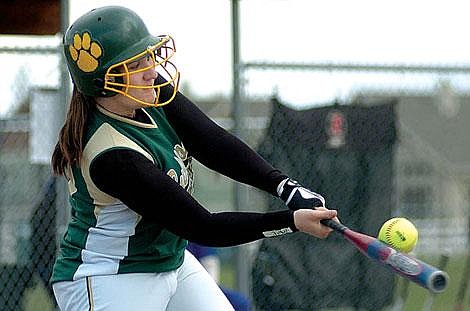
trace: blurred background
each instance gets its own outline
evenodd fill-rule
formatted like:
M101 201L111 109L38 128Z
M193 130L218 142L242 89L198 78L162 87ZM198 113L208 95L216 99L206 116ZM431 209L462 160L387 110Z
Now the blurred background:
M182 91L215 121L244 140L279 169L325 196L329 207L338 209L341 221L355 230L376 236L383 222L392 217L407 217L417 226L420 236L413 255L447 271L450 276L449 290L437 296L394 275L361 255L340 237L334 234L322 241L300 234L268 239L237 247L216 249L220 260L220 281L223 286L242 292L250 301L253 310L470 310L468 282L470 278L469 240L470 234L470 45L467 39L468 21L465 1L357 1L251 0L143 1L13 0L0 2L0 65L3 69L0 91L0 310L56 310L47 284L58 243L64 232L69 212L64 180L51 175L50 156L65 115L70 91L70 82L62 57L61 37L65 28L82 14L95 7L106 5L124 5L136 11L146 22L151 33L173 35L177 46L176 63L182 74ZM285 208L279 201L252 188L241 185L195 162L195 198L211 211L234 210L264 211Z

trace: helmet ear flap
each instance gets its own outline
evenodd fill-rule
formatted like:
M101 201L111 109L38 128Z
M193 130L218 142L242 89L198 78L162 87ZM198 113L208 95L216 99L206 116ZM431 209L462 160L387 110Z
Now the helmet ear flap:
M117 95L117 92L110 90L105 89L105 80L102 78L94 78L93 80L93 84L98 90L99 88L100 95L105 97ZM119 76L108 77L108 81L118 84L122 86L114 85L111 88L122 91L124 88L124 81L123 77ZM114 73L118 73L118 71L113 69L111 72Z
M104 89L104 85L105 85L104 79L100 78L94 78L93 81L93 85L98 89L99 89L102 96L109 96L111 95L110 92L109 92Z
M93 83L97 88L104 89L104 79L100 78L95 78L94 80L93 78Z
M109 81L116 83L123 84L124 82L123 76L110 76L112 77L108 77ZM110 70L111 75L112 74L118 74L121 72L117 69L119 68L114 68Z

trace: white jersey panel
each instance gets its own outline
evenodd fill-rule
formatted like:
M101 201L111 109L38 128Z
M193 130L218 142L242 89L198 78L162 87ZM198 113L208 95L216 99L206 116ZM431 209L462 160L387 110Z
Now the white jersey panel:
M82 251L81 255L82 263L78 268L73 278L74 280L91 275L117 274L119 267L119 263L128 253L129 238L135 234L135 228L142 217L121 203L101 208L95 210L95 214L97 218L96 226L89 228L85 247Z

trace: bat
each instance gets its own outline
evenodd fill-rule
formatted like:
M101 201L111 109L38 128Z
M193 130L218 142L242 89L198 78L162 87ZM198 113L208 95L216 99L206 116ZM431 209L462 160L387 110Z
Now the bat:
M365 234L357 232L340 223L330 219L322 219L321 223L337 232L342 234L344 238L350 242L362 253L374 261L386 266L399 275L406 278L427 289L434 293L443 293L447 288L449 277L447 273L413 257L398 251L375 238Z
M449 256L446 254L442 254L440 257L437 267L438 269L443 270L447 265L449 261ZM428 295L427 299L425 301L424 305L423 310L432 310L433 308L434 299L435 295Z

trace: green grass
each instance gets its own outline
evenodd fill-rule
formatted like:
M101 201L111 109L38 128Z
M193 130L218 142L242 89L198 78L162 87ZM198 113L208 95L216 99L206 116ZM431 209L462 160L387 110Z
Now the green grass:
M466 259L466 256L451 257L445 270L449 274L450 278L449 288L443 293L432 296L432 311L449 311L454 310L455 301L459 288ZM53 304L49 299L43 284L37 281L34 287L27 290L24 297L23 305L25 311L33 311L37 310L46 311L53 311ZM430 301L431 296L428 291L411 282L408 282L408 290L405 303L402 309L404 311L408 311L425 310L424 305ZM221 283L230 288L235 288L236 284L236 274L233 265L227 264L223 264L221 268ZM399 297L406 285L406 281L402 278L397 278L396 296ZM470 286L466 294L463 310L470 310ZM429 258L421 257L419 258L431 264L437 265L437 258Z
M456 298L462 278L462 273L467 259L465 255L457 257L450 258L447 266L444 270L449 274L450 280L448 289L443 293L434 295L430 295L427 291L411 282L409 284L408 292L406 302L403 310L405 311L424 310L425 303L430 303L432 300L432 311L439 311L454 310L454 307ZM467 288L463 310L470 310L470 288ZM437 259L429 258L421 258L430 264L437 265ZM400 278L397 289L398 293L405 285L405 281Z
M220 283L227 287L232 289L236 289L236 272L232 265L224 264L221 265L220 274Z
M26 289L23 299L23 311L35 311L39 310L44 311L54 311L54 304L48 296L47 291L43 283L35 278L34 282L34 286L32 288Z
M444 269L449 275L450 280L448 289L444 293L432 295L426 290L412 282L410 282L401 277L397 277L397 283L395 296L400 297L403 293L404 288L408 287L405 303L400 311L430 310L435 311L450 311L454 310L455 301L460 285L465 264L467 257L463 255L462 256L450 258L446 268ZM221 283L231 288L235 288L236 282L235 268L231 265L227 264L223 264L221 268ZM466 293L463 310L470 310L470 286ZM419 256L421 260L433 265L437 265L438 259ZM432 305L432 309L424 309L425 304ZM393 305L386 309L392 310Z

